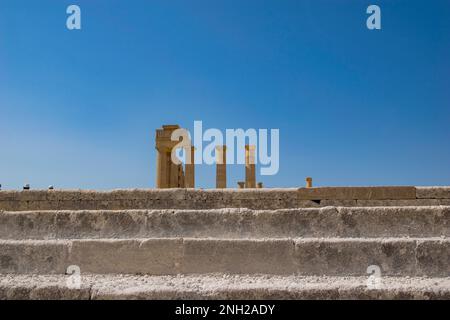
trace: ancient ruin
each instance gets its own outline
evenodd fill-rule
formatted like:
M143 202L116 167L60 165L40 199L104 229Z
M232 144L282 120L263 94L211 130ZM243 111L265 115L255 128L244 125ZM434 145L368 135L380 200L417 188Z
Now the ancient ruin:
M177 164L172 161L172 153L179 141L171 139L172 134L175 130L180 129L180 125L163 125L161 129L156 129L156 144L157 156L156 179L156 188L162 189L165 188L195 188L195 146L189 146L189 158L184 167L181 163ZM253 145L245 145L245 180L244 184L238 183L239 188L263 188L262 182L256 183L256 174L255 151L256 147ZM226 156L227 147L224 145L216 146L216 188L227 188L226 165L227 167Z
M216 188L226 188L227 186L226 171L226 146L217 146L216 149Z
M36 299L40 298L71 299L112 299L116 298L161 299L211 298L220 299L332 299L355 298L450 299L450 293L450 187L421 188L411 187L330 187L326 188L259 189L172 189L96 191L33 190L25 191L0 191L0 299ZM73 273L67 270L79 270L79 286ZM373 277L371 269L380 271Z
M226 188L226 146L217 146L216 189L195 189L194 163L184 165L172 163L170 154L175 144L169 136L179 126L163 126L156 134L157 162L157 189L98 191L68 190L0 190L0 299L450 299L450 187L381 186L377 187L313 187L311 177L306 178L306 188L264 188L255 181L254 148L246 146L245 182L239 182L241 189ZM194 157L192 146L189 153Z
M156 139L157 161L157 167L156 188L184 188L186 179L184 170L182 164L176 164L172 162L171 155L172 151L178 142L170 140L173 131L180 127L177 125L164 125L162 129L156 130ZM192 185L195 183L193 175L194 173L192 166L188 173L189 175L188 180Z

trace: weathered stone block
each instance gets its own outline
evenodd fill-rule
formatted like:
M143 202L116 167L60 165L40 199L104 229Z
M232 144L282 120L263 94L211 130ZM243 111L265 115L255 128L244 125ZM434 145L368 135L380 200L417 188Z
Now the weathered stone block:
M79 211L58 211L54 218L54 232L58 238L67 238L71 239L88 238L131 238L145 235L146 215L147 211L130 210L114 211L89 211L81 210ZM47 212L48 216L52 216L51 212Z
M419 199L450 199L450 187L416 187L416 197Z
M380 200L403 199L416 199L416 191L414 187L320 187L318 188L302 188L298 189L298 198L302 200L320 200L324 199L335 200L350 200L354 199L365 200Z
M326 199L320 201L320 206L327 206L346 207L353 207L357 205L357 200L330 200Z
M267 240L241 240L209 239L184 239L184 246L183 273L211 273L218 272L243 274L248 273L289 274L293 273L295 269L293 258L293 252L294 246L292 240L279 240L275 239Z
M438 240L423 240L417 242L417 253L416 251L417 259L417 275L430 276L442 276L446 277L450 276L450 239L440 239Z
M45 212L6 212L0 213L0 239L53 239L56 237L55 220L55 214L43 211Z
M336 227L341 226L341 232L338 236L345 237L404 237L422 237L445 236L450 235L450 215L449 208L443 207L414 207L346 207L338 208L340 221L336 223Z
M435 206L440 205L439 200L435 199L410 199L406 200L357 200L355 205L362 207L375 207L396 206Z
M80 266L82 272L105 274L106 273L134 273L153 274L157 275L162 274L174 274L179 273L183 247L181 239L160 239L138 240L111 240L77 240L73 241L71 250L70 259L71 264Z
M67 266L69 241L48 241L26 240L14 241L4 240L0 240L0 273L7 273L46 274L65 273Z
M380 267L383 275L410 275L415 273L415 241L399 239L380 240L354 239L336 239L297 239L295 242L295 257L297 264L298 274L305 275L335 275L339 276L358 275L366 275L367 268L371 265L376 265Z

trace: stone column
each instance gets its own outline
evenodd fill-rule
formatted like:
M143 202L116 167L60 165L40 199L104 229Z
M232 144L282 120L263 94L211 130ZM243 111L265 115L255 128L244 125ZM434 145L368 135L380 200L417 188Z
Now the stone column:
M184 171L183 166L184 165L180 164L178 166L177 164L178 172L178 182L177 187L180 188L185 188L185 175Z
M253 145L246 145L245 148L245 159L246 163L245 178L245 187L248 188L256 188L256 180L255 159L255 151L256 147Z
M306 180L306 188L312 188L312 179L311 177L307 177Z
M178 188L179 186L179 165L173 163L171 159L169 159L170 164L169 165L170 169L169 178L169 188Z
M161 169L162 163L161 154L159 150L157 148L156 166L156 184L155 182L156 188L161 188L161 173L162 167Z
M216 188L226 188L227 183L226 182L226 146L222 145L218 146L216 146Z
M157 149L157 179L156 184L157 188L168 188L169 186L168 173L169 168L168 166L167 151L164 149Z
M172 149L179 143L176 141L172 141L171 138L172 134L175 130L179 129L179 125L163 125L161 129L157 129L155 138L156 148L158 152L157 163L157 173L156 184L157 188L171 188L184 187L184 173L181 164L172 163L171 155Z
M190 150L190 158L189 160L189 155L185 155L187 156L187 160L185 166L185 187L188 188L195 188L195 156L194 158L195 152L195 147L191 145Z

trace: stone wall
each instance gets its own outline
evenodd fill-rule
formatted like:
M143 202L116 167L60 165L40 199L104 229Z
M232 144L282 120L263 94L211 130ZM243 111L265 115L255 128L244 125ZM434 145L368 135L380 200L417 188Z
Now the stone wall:
M0 211L53 210L97 210L148 209L207 209L230 208L271 209L306 207L341 206L417 206L450 205L450 187L323 187L319 188L263 189L166 189L95 191L71 190L41 190L19 191L0 191Z

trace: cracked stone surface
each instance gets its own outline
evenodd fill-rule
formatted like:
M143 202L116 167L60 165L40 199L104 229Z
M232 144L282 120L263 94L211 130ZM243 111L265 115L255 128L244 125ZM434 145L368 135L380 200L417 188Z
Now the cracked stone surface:
M77 288L67 286L69 276L59 275L0 275L0 299L450 299L450 278L398 277L383 277L374 285L370 283L368 277L314 277L259 275L239 275L217 274L163 276L104 275L81 274L81 287Z
M0 191L0 299L450 299L450 187L328 187L322 188L195 190L191 189L88 191L79 190L65 191L58 190ZM81 277L70 273L67 269L80 270ZM78 279L82 286L75 287Z

